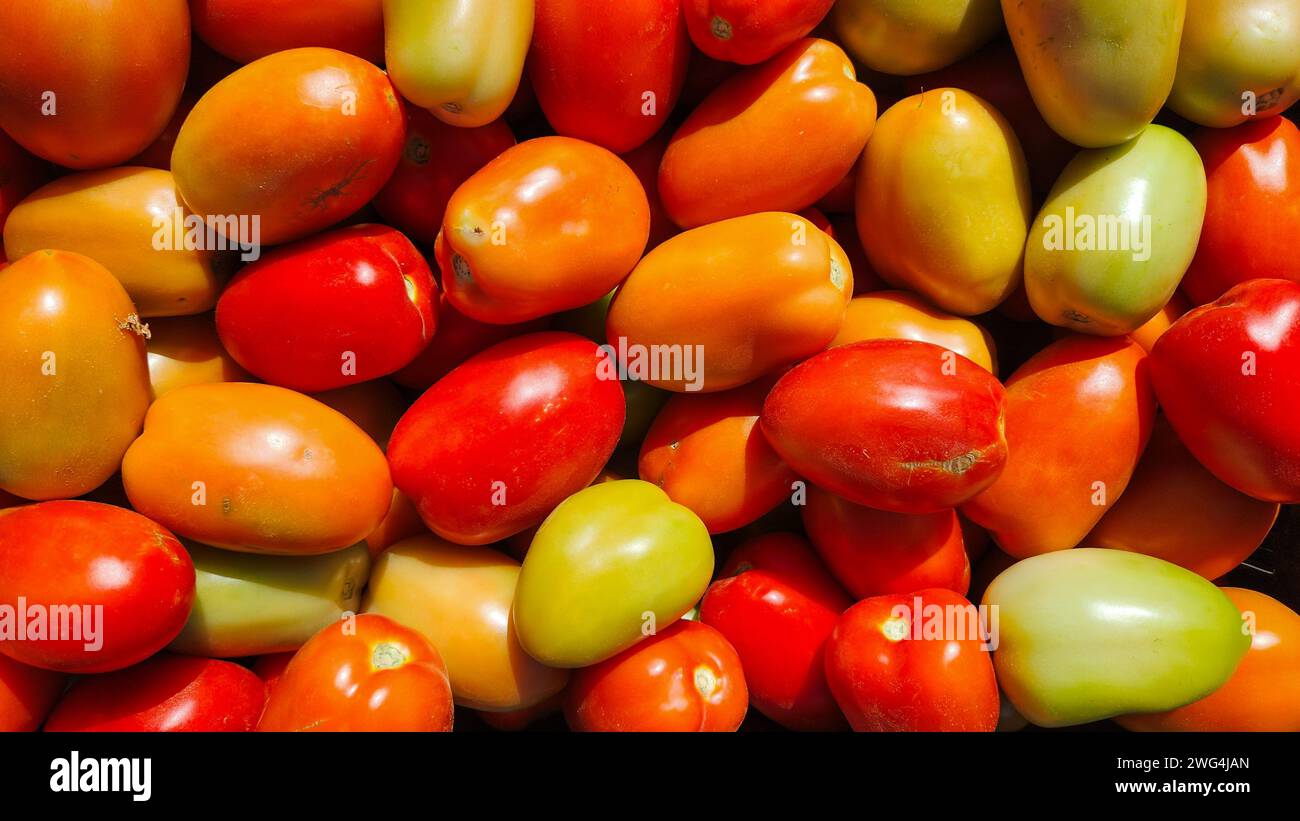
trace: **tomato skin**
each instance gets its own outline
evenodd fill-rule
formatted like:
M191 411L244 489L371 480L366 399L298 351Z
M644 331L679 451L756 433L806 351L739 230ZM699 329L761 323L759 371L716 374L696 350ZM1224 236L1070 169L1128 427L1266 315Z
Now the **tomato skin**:
M712 58L747 65L763 62L813 30L829 11L835 0L686 0L683 4L688 31L697 48Z
M418 632L379 614L360 614L348 623L343 621L324 628L297 651L272 690L257 729L261 732L310 731L368 731L451 732L453 721L452 692L445 664L434 645Z
M1159 312L1138 329L1129 334L1131 338L1143 347L1149 354L1158 338L1191 308L1186 298L1176 291L1169 301Z
M870 339L891 338L924 341L942 346L975 362L997 376L996 346L993 338L984 328L969 320L944 313L935 309L918 296L905 291L876 291L853 299L849 304L840 331L831 343L832 347Z
M581 732L735 732L742 723L748 706L748 692L740 658L725 637L711 626L691 621L679 621L609 659L576 672L567 691L565 713L570 729Z
M44 727L45 732L246 732L253 730L266 703L266 687L255 674L243 666L227 661L160 654L137 665L106 675L78 679L58 703Z
M0 733L34 731L41 725L63 691L67 678L64 674L19 663L0 653Z
M600 0L537 0L533 39L526 69L541 108L557 133L591 142L617 153L629 151L644 143L660 128L672 112L682 88L691 51L690 41L682 12L682 0L628 0L613 5ZM645 93L654 94L652 114L647 115Z
M212 312L180 317L154 318L149 321L150 337L147 343L147 357L152 394L155 399L175 389L192 385L219 382L251 381L252 377L233 359L221 344Z
M572 334L549 332L509 339L471 358L428 390L401 418L389 442L388 457L397 486L413 500L431 531L460 544L488 544L537 524L555 505L592 482L613 451L622 429L625 411L621 385L599 374L607 357L594 343Z
M53 501L0 511L0 601L17 614L20 600L49 614L54 606L102 607L101 616L92 616L100 634L91 637L89 625L83 625L81 637L42 640L18 635L0 642L0 651L21 663L62 672L93 673L122 669L155 654L179 633L190 613L195 589L194 566L178 540L161 526L130 510L93 502ZM88 650L86 643L100 645Z
M464 314L484 322L516 323L585 305L602 297L627 276L640 258L649 234L650 219L648 199L637 177L619 157L597 146L566 137L541 137L513 146L471 176L451 196L435 249L449 301Z
M315 394L311 397L332 408L345 416L365 432L381 449L385 449L397 422L408 407L408 403L396 386L390 381L378 379Z
M276 52L302 47L325 47L350 53L378 64L383 62L383 25L381 0L332 0L326 3L304 4L295 0L189 0L195 34L220 54L241 63L247 63Z
M121 2L87 4L78 0L53 0L32 4L6 3L0 10L0 127L31 153L69 168L88 169L120 164L147 146L163 130L180 98L190 58L190 14L185 0L125 0ZM141 20L148 20L149 36L141 36Z
M999 12L997 0L946 0L940 3L918 3L913 0L839 0L832 15L836 35L856 58L875 71L896 75L911 75L943 68L975 50L1002 30L1002 16Z
M1161 406L1184 444L1221 481L1258 500L1286 503L1300 502L1300 430L1292 423L1300 403L1300 284L1286 280L1255 279L1233 287L1217 301L1187 313L1156 341L1151 358L1152 377Z
M8 216L14 207L36 189L46 182L50 171L47 164L31 155L0 130L0 229L4 226Z
M709 95L674 133L660 167L658 190L667 212L680 227L690 228L734 217L767 211L797 211L814 204L837 185L857 160L872 133L876 117L876 100L870 89L856 80L852 64L838 45L810 37L790 45L770 61L730 78Z
M680 232L667 213L658 192L658 175L663 156L667 149L671 135L666 132L660 132L637 148L620 155L640 181L648 199L650 210L650 228L646 251L650 251L668 239Z
M918 603L923 613L932 606L947 608L974 608L962 595L944 589L926 589L913 594L878 596L860 601L841 616L826 645L826 672L830 688L855 731L992 732L998 724L999 696L990 654L983 649L979 636L925 638L925 623L920 624L920 637L913 638Z
M268 698L295 654L295 651L266 654L259 656L253 666L253 672L261 679L265 686Z
M987 371L966 358L926 342L887 339L866 341L833 348L798 365L779 380L765 401L761 418L763 433L788 465L811 482L855 503L900 513L927 513L955 506L994 483L1007 459L1007 444L1002 429L1006 398L1001 384Z
M732 550L718 575L719 579L735 576L752 569L759 569L777 577L803 595L839 612L848 608L852 602L845 590L833 576L806 539L792 533L777 531L749 538Z
M385 74L371 63L344 52L322 48L299 48L273 54L246 65L214 85L197 103L177 135L170 166L186 205L198 216L241 217L258 218L256 241L272 245L313 234L356 212L380 190L400 159L404 138L404 120L399 100Z

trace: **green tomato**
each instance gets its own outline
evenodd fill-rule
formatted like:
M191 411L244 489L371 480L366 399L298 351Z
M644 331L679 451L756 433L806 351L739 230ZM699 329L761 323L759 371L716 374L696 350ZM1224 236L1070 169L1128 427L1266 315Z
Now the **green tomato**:
M594 485L576 493L558 506L541 525L525 558L516 589L513 612L520 644L532 657L552 667L583 667L603 661L679 619L696 604L710 583L715 556L707 528L692 511L672 501L658 486L639 480L624 480Z
M1225 683L1252 643L1239 612L1228 597L1203 577L1170 563L1141 554L1096 548L1078 548L1031 557L1008 568L989 585L982 603L997 607L995 669L1003 691L1019 713L1037 726L1052 727L1076 725L1129 713L1163 712L1200 699Z
M1047 322L1081 332L1109 336L1127 334L1142 326L1169 301L1196 252L1206 208L1207 186L1203 164L1193 145L1175 130L1153 124L1128 143L1110 148L1081 151L1063 170L1031 228L1025 252L1024 272L1026 293L1035 312Z
M185 541L195 567L196 587L194 606L187 624L169 647L173 652L219 658L248 656L296 650L321 629L339 620L345 613L358 611L370 566L368 550L363 542L340 551L310 556L278 556L228 551Z

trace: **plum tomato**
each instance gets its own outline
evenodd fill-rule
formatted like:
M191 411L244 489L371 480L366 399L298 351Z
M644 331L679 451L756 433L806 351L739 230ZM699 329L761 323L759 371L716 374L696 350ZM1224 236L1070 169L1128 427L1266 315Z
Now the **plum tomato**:
M834 0L684 0L683 5L687 27L692 40L698 49L713 59L748 65L765 62L787 46L810 33L822 20L830 10Z
M0 733L34 731L40 726L64 690L67 676L61 673L23 664L0 653Z

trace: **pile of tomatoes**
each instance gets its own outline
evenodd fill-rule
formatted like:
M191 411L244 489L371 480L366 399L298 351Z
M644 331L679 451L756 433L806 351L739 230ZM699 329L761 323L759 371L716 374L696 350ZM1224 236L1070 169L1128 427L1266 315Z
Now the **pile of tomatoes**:
M0 678L0 730L432 730L565 724L576 731L727 730L768 722L793 730L986 731L1116 720L1127 729L1300 729L1300 614L1265 593L1213 583L1252 557L1300 486L1300 131L1283 114L1300 96L1300 0L115 0L5 0L0 12Z

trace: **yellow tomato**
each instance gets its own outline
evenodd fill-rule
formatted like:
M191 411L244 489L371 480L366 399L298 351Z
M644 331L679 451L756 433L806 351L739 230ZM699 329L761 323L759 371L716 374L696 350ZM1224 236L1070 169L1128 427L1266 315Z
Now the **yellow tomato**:
M225 382L249 381L251 377L237 364L220 343L212 313L191 316L158 318L149 321L150 335L147 345L149 374L154 397L158 398L175 389L192 385Z
M970 54L1002 30L1002 17L997 0L839 0L833 8L832 17L838 37L856 58L873 70L893 75L914 75L943 68Z
M970 359L996 375L998 370L994 338L982 327L969 320L943 313L913 294L903 291L877 291L853 299L849 304L840 332L831 343L831 347L872 339L910 339L939 345Z

